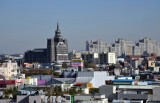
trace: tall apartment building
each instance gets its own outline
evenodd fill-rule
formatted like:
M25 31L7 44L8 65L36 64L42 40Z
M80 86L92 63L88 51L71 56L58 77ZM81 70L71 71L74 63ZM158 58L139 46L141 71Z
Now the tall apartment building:
M115 40L115 41L112 45L105 43L101 41L94 41L88 42L87 40L86 45L86 51L91 52L96 52L100 53L105 52L113 52L115 53L117 57L125 57L127 55L142 55L147 53L149 54L156 53L156 55L160 56L160 43L154 40L146 38L142 39L141 39L135 43L132 42L132 41L121 39Z
M132 48L132 51L133 55L141 55L141 54L139 46L134 45Z
M35 62L42 63L51 63L55 61L58 62L68 62L68 45L67 40L62 38L61 31L60 31L58 23L57 24L57 29L56 29L54 38L47 39L47 48L42 49L38 49L30 50L26 52L25 53L25 57L24 55L25 61L26 62L31 63Z
M89 52L93 52L100 53L105 52L109 52L109 49L110 45L106 43L99 40L97 41L92 41L92 39L89 43L89 41L86 41L86 50Z
M145 39L141 39L137 41L136 46L140 47L136 49L139 49L140 54L144 54L148 53L149 54L156 53L156 55L160 55L160 43L154 40L147 38L143 38Z
M116 54L116 56L123 56L128 55L132 55L132 51L134 51L132 49L134 48L132 48L134 44L132 43L134 42L126 40L120 39L119 39L114 42L116 43L113 43L111 48L112 48L110 52L115 52Z

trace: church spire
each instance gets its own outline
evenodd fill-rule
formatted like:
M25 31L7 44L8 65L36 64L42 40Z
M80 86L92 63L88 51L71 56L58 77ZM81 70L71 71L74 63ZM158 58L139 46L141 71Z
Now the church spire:
M63 40L62 36L61 35L61 30L60 32L58 21L57 22L57 29L55 31L54 41L57 42L62 42Z
M59 29L59 24L57 20L57 31L61 31Z
M57 20L57 30L55 32L56 35L60 35L61 33L60 29L59 28L59 24Z

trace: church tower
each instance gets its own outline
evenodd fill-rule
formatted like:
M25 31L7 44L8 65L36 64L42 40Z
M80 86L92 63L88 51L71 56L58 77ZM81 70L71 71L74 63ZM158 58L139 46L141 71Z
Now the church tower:
M54 39L55 43L62 42L63 42L63 39L61 35L61 30L60 32L58 21L57 24L57 29L55 31L55 35Z
M60 63L64 62L67 62L68 60L68 45L67 40L62 38L60 28L59 30L59 25L57 21L57 28L55 32L54 41L55 55L55 61L58 62L62 62Z
M52 37L51 39L47 39L47 59L48 63L51 63L55 61L55 53L54 40Z

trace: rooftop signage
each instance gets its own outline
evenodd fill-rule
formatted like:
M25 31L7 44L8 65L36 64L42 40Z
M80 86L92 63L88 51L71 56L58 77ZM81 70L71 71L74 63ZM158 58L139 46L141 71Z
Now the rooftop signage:
M2 80L1 79L0 84L15 84L15 80Z

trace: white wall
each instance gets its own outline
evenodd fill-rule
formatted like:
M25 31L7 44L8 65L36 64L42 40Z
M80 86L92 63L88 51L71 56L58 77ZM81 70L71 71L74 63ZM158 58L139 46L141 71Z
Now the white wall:
M116 58L115 60L116 56L115 58L115 53L108 53L108 63L111 64L116 64Z
M14 62L13 64L10 60L9 62L3 63L0 68L0 74L2 74L8 77L9 79L9 76L14 75L16 76L18 73L17 71L19 68L17 64L17 63Z
M30 79L24 79L24 83L23 81L24 84L37 85L37 78L32 78Z
M118 79L132 79L132 77L130 76L119 76Z
M104 85L105 85L105 81L108 80L114 80L115 78L115 76L109 76L109 73L106 71L95 71L94 74L94 76L90 83L92 83L94 88L99 88L99 86Z

